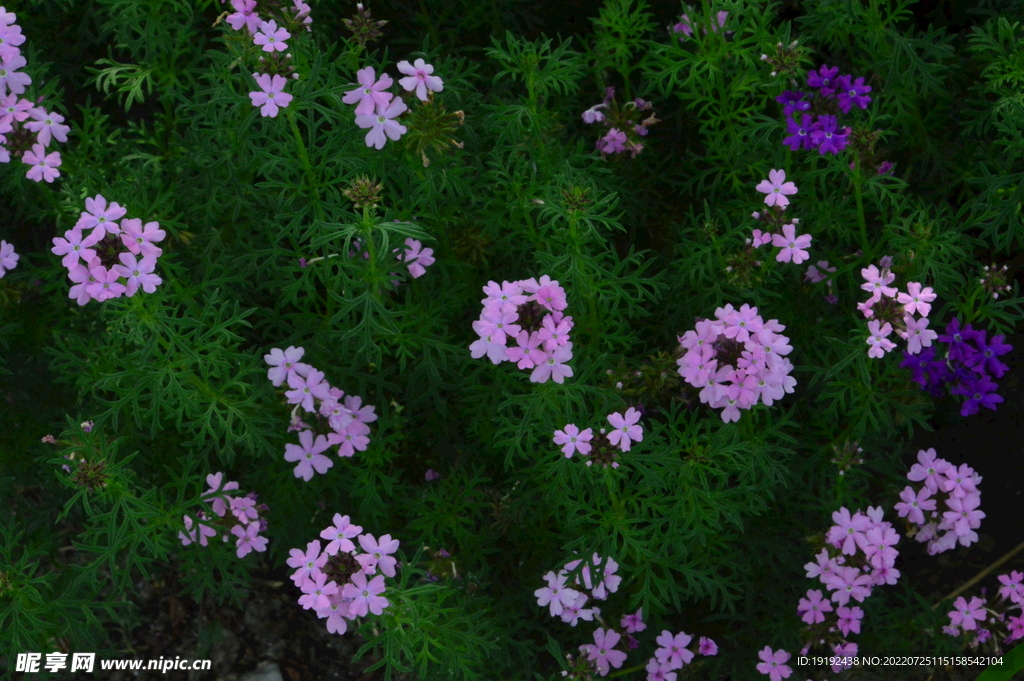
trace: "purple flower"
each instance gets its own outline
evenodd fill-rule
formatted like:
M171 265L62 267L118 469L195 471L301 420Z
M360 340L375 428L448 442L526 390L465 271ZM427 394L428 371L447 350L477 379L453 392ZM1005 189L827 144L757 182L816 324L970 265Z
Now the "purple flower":
M643 438L642 428L638 423L641 414L631 406L624 415L617 412L606 417L614 429L606 436L612 445L618 445L625 452L630 450L632 442L641 442Z
M809 71L807 84L811 87L818 88L823 96L834 94L837 83L837 77L839 70L837 66L830 69L826 65L822 65L818 71Z
M812 127L811 138L811 146L817 146L820 156L829 153L836 154L846 148L848 140L849 128L838 128L837 117L828 115L821 115Z
M398 71L408 76L399 80L399 84L407 91L415 91L417 98L425 102L428 98L427 91L439 92L443 91L443 82L441 78L431 75L434 70L433 66L425 63L423 59L419 58L412 64L407 61L400 61L397 65Z
M265 117L276 117L280 108L286 108L292 100L293 96L282 91L287 82L283 75L254 74L254 78L262 90L248 93L253 105L261 108L261 115Z
M24 124L25 128L38 134L37 141L45 146L49 145L51 138L63 143L67 142L67 134L70 130L70 126L62 125L64 117L56 113L50 113L39 107L32 109L31 115L35 120Z
M259 30L255 35L253 39L254 44L262 47L264 52L285 51L288 47L285 41L290 38L290 34L285 28L277 26L276 21L271 20L259 23Z
M597 669L602 676L607 676L611 667L617 668L621 667L627 656L625 652L613 649L622 636L612 629L599 628L593 633L595 644L580 645L580 651L587 653L587 659L594 662Z
M357 616L365 616L368 611L379 616L389 604L388 599L379 595L385 591L384 576L378 575L368 582L363 572L357 572L351 576L351 582L343 586L342 597L355 599L349 605L350 613Z
M838 93L838 101L840 110L844 113L848 113L854 104L862 109L866 109L872 98L866 95L873 89L869 86L864 85L864 77L858 77L854 82L851 75L842 75L837 81L836 86Z
M796 151L801 148L806 149L810 149L812 145L811 140L811 134L814 124L814 117L809 114L801 114L801 122L797 123L793 118L787 119L787 130L789 137L784 138L783 144L789 147L792 151Z
M608 154L621 152L625 150L625 144L627 140L626 134L617 128L611 128L601 139L597 141L597 147L600 152Z
M792 668L783 664L790 659L791 654L781 649L773 652L771 648L767 646L757 654L762 661L757 666L757 671L761 673L769 676L770 681L779 681L784 678L788 678L792 673Z
M22 157L22 162L32 166L26 174L27 178L37 182L44 180L48 183L52 183L61 173L56 169L63 163L59 153L55 151L49 154L45 154L45 147L37 142L30 151L25 151ZM0 67L0 77L4 71Z
M306 430L300 433L299 438L301 446L290 443L286 444L285 460L291 462L298 462L294 470L295 478L301 478L307 482L312 479L315 469L317 473L323 474L333 466L333 461L321 453L330 446L327 439L324 435L318 435L314 442L312 431Z
M984 600L978 597L973 597L969 604L964 597L959 597L954 603L954 610L948 613L951 621L951 626L956 626L969 631L977 628L977 622L985 621L987 617L987 613L984 606Z
M256 12L256 0L231 0L231 4L235 11L234 13L227 16L226 20L233 30L239 30L245 25L250 34L255 34L262 21Z
M12 269L16 266L20 256L14 250L14 246L6 241L0 240L0 279L4 276L8 270Z
M357 72L357 80L361 87L346 92L342 101L346 104L357 104L355 111L356 116L372 116L381 106L385 106L392 100L393 94L384 91L394 83L388 74L382 74L379 80L375 80L375 71L373 67L366 67Z
M786 174L784 170L778 169L774 169L769 171L769 179L761 181L755 188L758 191L766 194L765 203L769 206L777 206L784 209L789 203L787 196L798 193L798 189L793 182L785 182Z
M386 142L386 138L396 141L407 132L407 128L394 120L408 109L407 105L400 99L395 98L386 105L377 104L375 113L371 115L357 115L355 120L358 127L370 129L365 138L366 146L382 149Z
M801 91L794 91L788 90L776 97L776 101L784 105L783 114L786 118L798 111L805 112L811 110L811 102L808 100L809 94Z
M1008 353L1013 349L1011 345L1003 343L1004 336L1000 334L993 336L990 341L985 341L985 334L982 330L980 337L976 340L977 352L970 357L967 363L977 371L990 374L997 379L1002 377L1008 369L1007 365L997 359Z
M122 264L113 266L114 270L121 276L126 278L126 295L130 297L134 295L140 287L147 293L153 293L158 285L162 284L162 279L154 273L156 265L156 258L152 256L143 257L141 261L136 261L136 255L129 253L119 253L119 259Z

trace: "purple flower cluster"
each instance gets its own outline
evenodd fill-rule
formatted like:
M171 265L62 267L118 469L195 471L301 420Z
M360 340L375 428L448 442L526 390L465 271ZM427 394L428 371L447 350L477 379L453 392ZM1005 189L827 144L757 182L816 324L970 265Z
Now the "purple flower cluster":
M569 574L581 566L582 561L577 559L568 563L557 574L552 570L543 577L548 585L534 592L540 606L548 606L552 617L561 617L563 621L575 627L579 620L593 621L595 615L601 615L598 607L583 608L589 599L606 600L609 594L617 591L623 578L615 574L618 568L618 563L609 557L605 562L600 580L595 583L593 572L600 568L604 559L598 554L594 553L591 560L585 564L575 578L574 583L579 589L566 586ZM590 595L585 594L583 590L589 590Z
M783 113L787 120L787 131L789 135L782 142L793 151L816 149L821 156L827 153L836 154L846 148L851 131L849 127L840 127L838 123L838 113L848 114L854 105L865 110L872 99L867 94L872 88L864 84L864 77L858 77L855 81L851 75L838 75L839 68L822 65L818 71L809 72L807 82L809 87L819 90L816 98L813 93L787 90L775 99L784 106Z
M757 313L757 308L744 304L738 311L729 304L716 310L716 320L699 320L695 328L677 339L686 353L677 361L679 375L694 387L700 388L700 401L715 409L722 408L721 417L725 423L739 420L741 409L751 409L760 400L768 407L785 394L793 392L797 380L790 375L793 365L784 357L792 351L788 338L780 334L786 328L774 319L765 322Z
M605 157L609 154L614 154L628 152L633 158L645 148L640 139L648 135L648 128L661 121L655 117L651 102L637 98L620 106L615 98L615 87L608 87L603 102L583 112L582 117L585 124L602 123L608 130L596 143L597 150Z
M577 452L583 456L589 456L586 462L588 467L596 462L607 467L618 468L616 448L624 452L630 451L632 442L640 442L643 438L643 428L638 423L642 413L631 407L623 414L616 412L606 418L614 429L606 435L604 427L598 432L603 438L593 443L593 429L588 428L581 432L575 424L567 424L564 430L555 430L553 439L554 443L562 446L562 453L569 459Z
M68 269L68 276L74 284L69 291L69 297L82 306L93 299L99 302L125 295L134 296L140 288L147 293L153 293L162 280L154 271L163 250L155 245L167 236L157 222L142 223L139 218L123 219L128 210L115 202L108 203L101 194L85 200L86 209L74 226L61 237L54 237L51 252L62 257L62 265ZM123 246L128 252L121 251Z
M357 81L360 86L345 93L342 101L347 104L355 104L355 122L359 128L369 129L365 139L366 146L382 149L388 138L396 142L408 129L396 120L399 116L408 111L409 107L402 98L397 98L387 91L393 84L392 77L383 72L377 80L374 67L365 67L357 72ZM427 101L431 92L443 92L443 79L433 75L434 67L417 58L413 64L403 60L397 64L398 71L407 76L397 82L407 92L414 92L417 99Z
M381 595L386 589L385 576L395 578L398 561L393 555L398 549L400 542L387 534L376 540L372 534L362 532L362 527L351 524L350 518L336 513L333 518L334 524L321 532L320 537L330 542L321 550L321 541L315 540L309 543L305 552L299 549L291 549L287 565L297 570L290 577L303 594L297 601L307 610L312 609L320 619L325 619L328 632L341 635L347 632L347 621L369 614L380 615L389 605L388 599ZM363 552L359 553L352 539L357 539Z
M475 360L486 355L495 365L505 361L517 362L519 369L532 370L530 381L543 383L550 379L561 384L565 378L573 376L573 369L566 364L572 359L572 342L568 339L573 323L572 317L564 316L563 311L567 306L566 293L556 280L551 280L548 275L542 275L539 282L533 278L513 282L503 281L500 285L492 280L482 289L487 297L481 300L483 308L480 318L473 323L473 329L481 337L470 345L471 355ZM508 347L506 343L510 337L516 340L516 346Z
M0 278L3 278L7 271L12 270L17 264L20 257L15 251L13 245L3 240L0 240Z
M964 597L958 597L953 604L954 610L947 612L951 623L943 628L944 633L954 637L963 635L973 650L992 639L1001 640L1004 645L1024 637L1024 573L1016 571L997 576L1002 585L998 592L998 598L991 602L983 597L972 597L969 601ZM1017 615L1012 615L1011 611L1017 611Z
M268 378L276 388L287 382L290 389L284 393L287 403L294 405L289 432L299 430L299 445L286 444L285 461L296 462L294 476L308 482L316 472L322 474L333 466L333 461L322 453L330 447L339 444L338 455L342 457L352 457L356 451L365 451L369 443L370 423L377 419L373 406L362 406L361 398L353 395L345 396L343 391L330 385L325 379L324 373L300 361L305 351L290 345L285 351L275 348L263 357L269 366ZM314 432L313 427L303 421L299 408L316 416L318 433Z
M244 496L232 496L225 493L239 489L239 483L232 481L222 484L223 473L209 474L206 479L209 489L202 496L203 501L209 503L214 514L220 521L204 511L200 511L198 526L194 526L192 518L188 516L183 517L185 530L177 535L185 547L197 541L202 546L208 546L208 539L216 537L218 532L213 525L219 525L225 531L222 537L223 543L229 541L229 534L236 537L236 551L238 558L242 558L252 551L261 552L266 551L267 539L259 534L266 531L267 521L263 516L269 510L266 504L257 504L257 495L254 491Z
M1004 336L999 334L986 341L986 330L974 330L969 323L962 328L958 318L954 318L947 326L944 334L938 336L938 341L948 346L943 352L937 352L933 346L916 356L906 352L900 366L913 370L913 379L934 396L942 396L942 387L948 384L952 393L966 398L961 408L961 416L968 416L977 413L982 406L992 410L1005 399L994 391L999 387L993 379L1000 379L1009 368L998 358L1012 351L1012 346L1003 342Z
M692 636L683 632L674 635L668 630L663 630L656 640L658 647L655 652L655 656L649 660L645 668L648 673L647 681L675 681L677 677L675 670L681 669L693 660L695 652L686 648L693 640ZM716 655L718 651L717 644L712 640L706 637L700 637L697 643L697 653L704 656Z
M28 64L19 47L26 41L20 26L14 23L17 16L0 5L0 163L9 163L12 157L19 158L31 167L26 174L27 178L37 182L44 181L51 183L61 174L57 168L63 163L58 152L45 153L52 139L65 143L70 127L63 124L64 116L35 105L28 99L19 97L32 82L29 75L18 70ZM37 104L44 100L40 97Z
M918 451L918 463L913 466L907 475L908 480L925 483L918 491L909 485L900 494L901 501L894 506L900 517L906 517L909 525L908 536L913 536L920 542L928 542L928 551L931 556L954 548L958 543L965 547L978 541L977 530L986 514L979 510L981 492L976 488L982 479L967 463L958 467L938 457L934 448ZM940 499L949 510L942 512L940 521L938 507Z

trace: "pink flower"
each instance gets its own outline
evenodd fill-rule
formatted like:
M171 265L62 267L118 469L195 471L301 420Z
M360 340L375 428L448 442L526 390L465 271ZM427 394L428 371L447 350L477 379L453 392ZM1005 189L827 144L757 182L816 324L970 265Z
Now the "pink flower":
M978 509L980 502L980 494L975 493L960 497L951 497L945 501L950 510L943 513L943 520L946 525L952 525L953 529L958 537L964 537L971 534L971 530L979 528L982 520L987 515Z
M24 36L21 32L21 27L13 23L15 17L15 13L6 13L0 6L0 17L8 16L10 23L5 26L3 21L0 21L0 62L8 60L21 53L18 46L23 44L25 40Z
M617 412L606 417L614 429L607 435L609 442L613 445L617 445L625 452L630 450L632 442L641 442L643 438L642 428L638 423L641 414L635 409L631 407L623 415Z
M434 264L433 249L429 248L423 248L421 242L411 238L407 238L405 242L406 250L402 259L406 264L413 278L418 278L424 274L427 267Z
M342 100L346 104L357 104L355 111L355 116L374 116L376 111L387 106L394 96L385 90L394 83L388 74L382 74L380 80L375 80L375 69L371 66L357 71L357 82L362 86L346 92Z
M335 555L339 552L350 553L355 552L355 546L351 539L357 537L362 531L362 526L351 525L349 516L342 516L336 512L333 518L333 525L321 531L320 537L330 541L323 551L328 555Z
M57 237L53 238L54 247L50 251L55 254L64 256L61 264L66 268L70 269L78 263L80 258L86 263L97 257L95 250L90 247L96 245L101 239L104 233L95 231L88 236L83 238L82 230L76 227L65 232L64 237Z
M308 543L306 553L298 549L290 549L290 556L287 560L287 565L297 570L291 577L296 585L300 587L308 580L318 573L330 557L327 552L321 553L321 545L318 539Z
M1003 586L999 588L999 595L1003 598L1011 601L1019 605L1024 605L1024 585L1021 580L1024 580L1024 573L1017 571L1012 571L1008 574L999 575L998 579Z
M141 254L145 257L159 257L162 253L162 249L154 244L163 240L167 233L159 228L159 223L154 221L146 223L143 227L141 219L134 218L122 220L120 227L122 242L129 251L137 255ZM112 228L111 223L106 222L108 231L117 227L116 223ZM114 203L111 208L118 205Z
M621 667L627 656L625 652L613 649L622 636L612 629L599 628L593 633L595 644L580 645L580 650L587 653L587 659L594 662L597 669L601 676L607 676L610 671L611 667L617 668Z
M597 143L597 147L600 152L605 153L618 153L624 151L627 138L626 134L617 128L611 128Z
M887 269L879 270L875 265L871 265L861 270L862 275L867 282L860 287L864 290L872 294L872 301L878 300L883 295L892 298L897 296L897 288L887 286L895 280L895 275Z
M286 381L291 374L306 375L312 367L299 361L304 355L304 348L298 348L290 346L284 352L277 348L273 348L270 353L264 356L264 360L271 367L268 371L268 378L276 388Z
M924 511L935 511L937 501L931 497L931 491L925 486L915 493L913 488L908 486L901 492L900 497L902 501L894 505L900 517L906 517L910 522L923 525L925 521Z
M763 180L754 188L758 191L767 194L765 198L765 203L769 206L777 206L784 209L789 203L787 196L799 193L796 185L792 182L785 182L786 175L784 170L770 170L768 180Z
M398 81L405 90L410 92L415 91L417 97L423 101L427 101L427 91L439 92L443 90L443 82L441 78L431 75L434 70L433 66L425 63L423 59L419 58L412 65L407 61L398 62L397 67L400 72L409 76Z
M660 663L667 664L673 669L678 669L691 662L695 655L685 647L691 642L692 637L684 632L673 636L669 630L664 630L655 641L660 646L655 652L656 657Z
M751 245L755 249L772 242L772 234L762 231L758 229L754 229L752 233Z
M329 397L330 386L324 379L325 374L319 370L311 368L304 379L299 373L288 374L288 383L292 390L286 391L285 395L289 404L300 404L308 412L314 412L314 398L325 399Z
M292 100L294 96L283 91L287 81L282 75L258 74L254 72L253 76L261 90L248 93L253 106L261 107L261 115L265 117L276 117L280 108L286 108Z
M0 279L6 274L6 272L12 269L16 266L20 256L14 250L14 246L6 241L0 240Z
M319 571L302 584L300 588L305 595L299 598L298 602L306 609L322 610L330 606L329 596L338 593L338 585L333 581L327 582L327 575Z
M844 636L848 636L851 632L859 634L861 631L860 622L864 614L862 609L856 606L850 607L842 606L836 609L836 613L838 617L838 626Z
M442 477L439 473L432 469L428 469L425 474L425 479L428 483L439 479Z
M560 385L564 382L564 378L573 376L573 369L564 363L572 359L571 349L574 344L570 342L556 348L553 352L548 354L545 360L535 366L530 377L530 381L544 383L550 378Z
M32 83L31 77L27 74L18 72L18 70L27 64L27 60L19 54L17 54L6 60L0 59L0 94L6 94L8 90L14 94L23 94L26 86Z
M94 229L93 233L99 240L107 233L114 235L121 234L123 229L117 222L127 213L127 209L115 202L108 202L101 194L85 200L86 211L81 213L79 220L75 223L75 228L85 230ZM137 222L141 225L141 219Z
M907 352L911 354L919 354L924 347L930 347L933 340L938 338L937 332L927 328L929 324L929 320L925 318L916 319L908 314L904 318L904 323L907 330L898 332L900 336L907 340Z
M542 306L552 312L564 310L567 306L566 294L563 288L559 285L557 281L550 281L539 286L534 294L530 299L534 300Z
M108 269L100 264L98 260L94 260L89 269L92 276L95 280L87 288L89 293L92 298L100 302L109 299L119 297L126 291L126 287L119 283L120 274L113 269Z
M251 522L244 528L240 525L235 525L230 531L238 538L236 542L237 552L237 557L242 558L250 552L254 550L258 552L262 552L266 551L267 541L265 537L258 536L259 528L259 523Z
M356 115L356 123L359 128L370 128L365 140L366 146L382 149L386 142L386 138L396 141L407 132L407 128L399 123L395 119L409 109L401 99L395 98L390 103L382 105L378 103L374 114Z
M397 560L392 554L398 549L400 544L399 540L391 538L390 534L385 534L378 541L370 534L359 535L359 542L362 549L372 557L374 566L379 567L381 572L388 577L394 577Z
M964 597L959 597L954 603L954 610L947 613L950 617L952 626L957 626L969 631L977 629L977 622L982 622L986 620L988 614L984 606L984 600L978 597L973 597L969 604Z
M290 34L285 28L277 26L276 21L271 20L269 21L260 22L258 32L254 35L253 40L254 44L258 46L262 46L263 51L271 53L275 51L285 51L288 47L285 41L290 38Z
M534 595L538 598L538 606L548 606L552 617L560 616L564 608L570 607L576 602L579 592L574 589L565 586L567 575L563 572L556 575L554 571L549 571L544 577L548 586L535 590Z
M567 424L564 431L560 430L555 431L553 440L555 444L564 445L561 451L565 454L566 458L571 458L577 450L581 455L586 455L590 452L592 447L590 443L593 436L593 431L589 428L581 432L575 424Z
M203 495L203 498L209 497L214 494L223 493L239 489L239 483L234 481L225 482L222 488L221 484L223 477L223 473L207 474L206 481L209 488ZM226 514L227 510L225 503L225 498L229 503L233 497L227 496L215 496L210 499L211 506L215 514L222 518Z
M183 519L187 534L179 531L178 536L184 547L196 541L197 541L196 532L193 528L193 522L192 517L184 516ZM199 525L199 536L198 541L201 546L208 546L208 538L216 536L216 530L209 526L200 522Z
M233 30L240 30L244 24L251 34L255 34L262 21L256 11L256 0L231 0L231 5L235 9L235 13L228 15L226 20Z
M781 248L775 259L779 262L792 262L799 265L810 257L805 249L809 248L812 238L808 233L797 237L795 231L795 225L786 223L783 227L783 235L776 234L772 235L772 245Z
M32 166L26 175L27 178L37 182L44 180L50 184L61 174L57 169L62 163L59 152L55 151L47 155L43 144L35 143L30 151L25 151L22 157L23 162Z
M767 646L759 652L759 658L763 661L757 665L757 669L760 673L769 675L770 681L780 681L781 679L788 678L792 673L792 669L783 663L789 660L791 656L788 652L781 650L774 652Z
M886 338L893 331L891 326L887 321L881 328L879 320L873 320L868 322L869 336L865 342L871 346L868 352L868 356L874 358L880 358L896 347L894 343Z
M385 591L384 577L379 575L367 582L364 572L357 572L351 576L351 582L344 585L342 592L342 597L355 599L349 604L350 614L357 616L365 616L368 611L376 615L382 614L384 608L388 607L389 602L386 598L379 595Z
M158 285L162 283L162 278L154 274L156 263L156 257L145 257L137 262L134 254L121 252L118 257L122 264L112 266L118 275L127 279L126 286L126 295L130 297L134 295L140 287L147 293L153 293Z
M670 665L660 663L656 658L651 658L644 669L648 672L647 681L677 681L677 675L672 669Z
M319 434L314 442L312 431L306 430L300 433L299 438L301 446L290 443L286 444L285 460L291 462L299 462L294 469L295 478L301 478L308 482L313 476L313 471L323 474L333 466L333 461L329 458L320 454L330 446L325 436Z
M927 287L922 290L921 284L916 282L909 282L907 285L908 293L898 293L897 300L900 304L904 305L904 311L909 314L916 313L923 317L927 317L931 309L931 302L935 300L937 296L931 287Z
M34 108L31 113L35 120L24 124L25 128L38 134L37 141L47 147L53 138L62 143L67 143L67 134L70 130L70 126L62 125L64 117L56 113L49 113L40 108Z
M950 462L937 458L937 454L934 448L918 451L918 463L913 465L906 477L911 481L917 482L924 481L925 485L931 494L937 494L941 482L945 482L945 473L951 466Z
M365 451L369 443L369 439L367 435L370 431L369 427L364 423L355 419L345 428L344 432L340 433L335 432L328 435L328 442L332 445L339 444L339 448L338 455L344 457L350 457L354 456L355 451Z
M607 104L602 103L592 107L584 112L583 111L582 118L585 124L590 124L603 121L606 117L599 109L607 107Z
M700 637L699 642L699 653L704 656L712 656L717 654L718 650L717 644L712 640L706 637Z

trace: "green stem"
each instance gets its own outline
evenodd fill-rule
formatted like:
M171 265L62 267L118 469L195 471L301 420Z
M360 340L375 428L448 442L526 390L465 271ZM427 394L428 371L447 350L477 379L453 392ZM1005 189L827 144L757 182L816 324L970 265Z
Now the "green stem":
M307 149L296 122L293 109L287 108L285 112L288 119L295 138L301 162L306 173L309 183L313 201L314 209L317 219L321 222L325 221L321 199L319 192L319 185L309 157Z
M859 236L861 249L865 258L871 259L871 250L868 238L867 228L862 196L862 184L863 180L861 163L859 157L855 162L854 184L855 198L857 206L859 226Z

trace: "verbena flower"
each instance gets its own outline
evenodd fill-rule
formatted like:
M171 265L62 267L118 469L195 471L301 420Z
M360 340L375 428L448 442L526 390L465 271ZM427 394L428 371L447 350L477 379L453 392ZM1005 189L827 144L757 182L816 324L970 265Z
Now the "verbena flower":
M6 274L6 272L13 269L17 264L20 256L15 251L13 245L0 239L0 279Z
M405 60L398 62L397 69L408 77L399 80L399 85L409 92L415 92L418 99L424 101L428 100L428 92L443 92L443 82L441 78L433 75L434 67L424 62L423 58L419 58L412 64Z
M378 150L383 148L388 138L396 142L406 132L408 128L394 120L408 109L407 105L400 99L395 98L385 105L378 104L375 113L366 115L357 115L355 120L358 127L363 128L369 128L365 138L366 147L373 147Z
M287 108L294 96L283 91L287 82L283 75L252 74L261 90L248 93L254 106L260 107L262 117L276 117L280 108Z
M771 170L769 173L769 180L763 180L754 188L758 191L766 194L765 203L769 206L777 206L784 209L790 201L786 197L797 193L799 191L794 183L785 181L786 175L784 170Z

